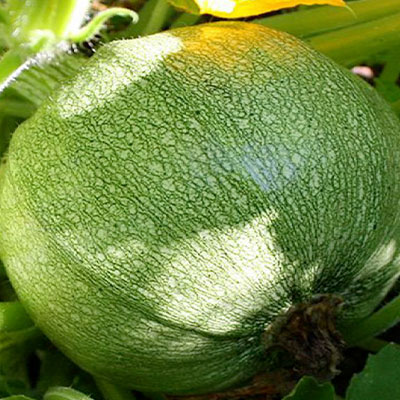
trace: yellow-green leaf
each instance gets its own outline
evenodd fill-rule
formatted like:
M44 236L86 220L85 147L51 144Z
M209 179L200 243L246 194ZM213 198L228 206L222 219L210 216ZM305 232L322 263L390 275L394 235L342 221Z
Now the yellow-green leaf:
M223 18L238 18L252 16L261 14L279 9L293 7L299 5L320 5L324 4L336 6L345 6L344 0L169 0L173 5L190 13L209 14Z

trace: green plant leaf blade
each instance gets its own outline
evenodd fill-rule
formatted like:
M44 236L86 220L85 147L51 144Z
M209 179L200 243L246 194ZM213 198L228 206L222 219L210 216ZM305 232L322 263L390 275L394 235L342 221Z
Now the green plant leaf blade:
M43 400L92 400L92 398L81 392L76 390L69 387L51 387L45 394L43 398Z
M314 378L310 377L303 377L298 383L291 393L287 396L282 399L285 400L335 400L335 395L333 386L329 383L319 384Z
M25 309L23 307L20 302L0 302L0 333L8 332L17 330L30 328L33 324L33 323L26 313Z
M50 51L46 51L39 53L34 57L30 59L29 65L24 69L12 80L3 85L0 82L0 101L10 101L10 90L14 92L13 94L21 97L32 103L30 108L38 107L61 82L69 78L80 69L87 60L85 56L79 53L67 52L65 47L61 46ZM2 109L2 113L6 113L6 111L10 111L11 105L6 110ZM17 112L9 113L14 116Z
M0 399L1 400L34 400L33 398L23 395L14 395L12 396L7 397Z
M400 345L389 344L377 354L369 357L365 369L359 374L354 376L347 391L347 400L361 400L368 399L391 400L400 399Z

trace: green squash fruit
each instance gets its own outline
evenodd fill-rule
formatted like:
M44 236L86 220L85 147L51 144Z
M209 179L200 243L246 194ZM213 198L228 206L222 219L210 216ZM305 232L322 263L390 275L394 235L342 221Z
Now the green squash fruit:
M289 35L248 23L226 22L179 29L139 39L115 42L103 46L84 68L47 101L32 118L19 127L13 137L1 184L0 207L0 254L19 297L38 326L69 357L90 373L139 390L181 394L217 391L240 384L261 371L268 361L265 333L292 305L307 302L322 294L335 294L344 300L337 322L344 327L370 313L390 288L399 273L400 203L400 128L398 120L374 90L342 68Z

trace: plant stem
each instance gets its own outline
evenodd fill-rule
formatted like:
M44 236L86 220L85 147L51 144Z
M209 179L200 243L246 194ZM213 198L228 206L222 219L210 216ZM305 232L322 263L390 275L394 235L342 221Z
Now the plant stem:
M347 66L366 61L371 55L388 51L400 46L400 12L390 16L376 20L342 29L328 33L311 37L308 41L311 46L332 58L337 62Z
M390 328L395 325L400 321L400 295L380 309L369 317L349 327L343 334L345 340L350 346L359 344L365 342Z
M398 12L400 7L399 0L363 0L350 3L347 8L325 6L312 9L307 9L293 13L289 13L255 20L254 22L276 29L281 30L302 38L354 25L359 24L389 16Z
M78 28L81 24L86 16L87 10L90 4L90 0L66 0L61 2L57 0L32 0L28 2L10 1L9 7L10 19L8 28L11 46L10 50L4 54L0 61L0 93L17 71L30 57L42 50L64 40L68 30L74 27Z
M135 396L133 395L132 391L128 389L122 388L100 378L94 377L94 379L98 388L102 394L105 400L135 400Z
M125 8L121 8L115 7L116 8L111 8L97 14L89 23L79 30L73 34L67 37L74 42L81 42L89 40L99 32L104 25L107 20L113 17L118 15L124 17L130 17L133 23L138 23L138 16L135 12Z
M57 8L53 14L49 13L47 15L52 18L53 21L49 23L53 32L55 33L57 37L63 37L67 36L71 33L78 30L81 25L84 21L90 7L91 0L69 0L67 1L56 1L53 7ZM54 0L51 1L54 3Z
M174 11L174 10L166 0L148 0L145 4L139 11L139 22L136 24L123 31L111 36L112 39L124 38L142 36L159 32L165 25L168 19Z
M147 35L158 32L163 28L165 23L167 19L170 15L171 10L171 6L169 4L166 0L157 0L152 11L151 17L147 20L145 25L141 32L141 35Z
M72 32L78 29L86 17L91 1L89 0L66 0L62 1L56 0L31 0L21 7L18 1L12 1L10 12L12 16L10 25L11 35L11 39L17 47L21 42L34 47L36 42L44 38L43 47L54 44L54 42L62 40Z

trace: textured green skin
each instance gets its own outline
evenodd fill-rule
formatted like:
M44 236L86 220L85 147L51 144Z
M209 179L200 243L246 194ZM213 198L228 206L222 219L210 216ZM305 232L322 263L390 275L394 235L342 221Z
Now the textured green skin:
M136 40L111 43L102 48L87 66L14 133L1 189L0 208L1 255L15 289L34 320L55 344L85 370L139 390L175 393L196 393L220 390L242 382L262 370L267 358L260 338L265 329L290 306L322 293L337 293L346 300L339 320L343 326L371 312L399 274L398 256L400 183L400 129L397 119L372 88L290 36L246 23L220 23L181 29Z

